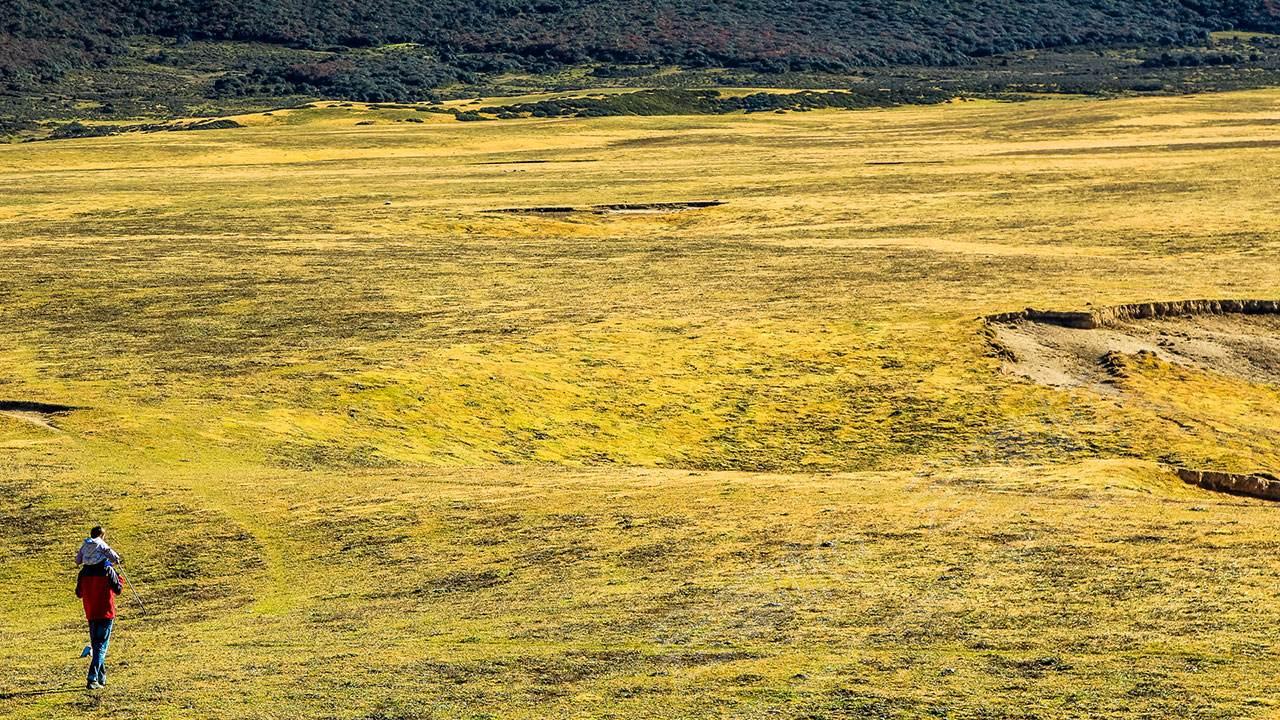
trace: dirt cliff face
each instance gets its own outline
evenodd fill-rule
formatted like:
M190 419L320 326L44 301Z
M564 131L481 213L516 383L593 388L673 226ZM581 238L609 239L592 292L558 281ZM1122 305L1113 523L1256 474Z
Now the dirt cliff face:
M1025 321L1050 324L1079 329L1096 329L1131 320L1209 315L1240 314L1280 314L1280 301L1270 300L1210 300L1202 299L1140 303L1111 306L1085 311L1052 311L1029 308L1022 311L986 316L985 320L990 323L1004 324Z
M1280 501L1280 479L1268 473L1243 474L1198 470L1177 467L1176 472L1184 482L1209 490L1271 500Z

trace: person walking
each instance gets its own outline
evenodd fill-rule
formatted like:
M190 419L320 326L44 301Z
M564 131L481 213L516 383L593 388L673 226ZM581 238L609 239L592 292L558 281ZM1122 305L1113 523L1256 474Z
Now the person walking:
M123 581L112 565L112 561L120 562L119 557L105 545L105 533L101 527L93 527L89 539L99 541L106 550L100 558L92 555L88 558L97 561L81 567L77 580L75 593L82 601L89 629L91 658L87 678L87 690L100 689L106 685L105 662L116 612L116 596L123 591ZM79 561L84 555L78 554ZM91 543L96 547L99 543Z

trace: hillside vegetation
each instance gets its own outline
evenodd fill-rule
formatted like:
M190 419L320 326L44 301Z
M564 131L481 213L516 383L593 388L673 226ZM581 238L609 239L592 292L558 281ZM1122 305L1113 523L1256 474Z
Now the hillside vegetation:
M191 0L120 2L13 0L0 20L1 79L13 86L29 86L72 67L101 62L124 51L129 36L148 35L187 39L257 41L313 49L416 43L430 52L430 60L419 60L414 71L443 77L460 72L522 69L544 71L561 65L591 62L672 63L687 66L745 66L767 71L796 70L844 71L863 66L958 63L970 58L1030 49L1085 44L1183 45L1203 39L1210 30L1280 31L1280 15L1269 0L1138 0L1124 3L1111 0L984 0L960 3L919 0L875 0L857 3L804 0L780 4L771 0L688 2L678 0L496 0L485 2L458 0L322 0L261 0L249 3L210 3ZM302 72L340 73L341 59Z
M1274 505L1186 486L1171 467L1275 472L1280 465L1274 361L1237 375L1120 349L1107 384L1054 387L1007 373L979 317L1029 307L1072 310L1168 298L1279 298L1280 91L1182 97L961 102L880 110L706 115L517 118L460 123L449 113L565 100L564 93L445 102L439 109L335 102L231 117L226 129L117 135L0 146L0 547L0 716L7 718L668 718L1274 718L1279 617ZM71 593L73 548L91 523L106 523L150 614L125 604L104 693L82 693L83 616Z

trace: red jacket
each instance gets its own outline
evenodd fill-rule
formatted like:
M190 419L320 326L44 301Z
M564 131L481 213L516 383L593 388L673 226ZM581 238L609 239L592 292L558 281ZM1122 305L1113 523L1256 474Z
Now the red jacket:
M82 599L86 617L90 621L115 619L115 596L123 591L123 582L113 568L104 563L83 566L78 576L75 594Z

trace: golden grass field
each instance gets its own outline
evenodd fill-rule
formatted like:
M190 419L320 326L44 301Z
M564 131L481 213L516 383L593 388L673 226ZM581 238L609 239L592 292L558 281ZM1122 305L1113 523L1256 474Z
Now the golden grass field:
M7 718L1035 718L1249 718L1278 716L1280 577L1275 505L1183 486L1168 467L1280 470L1280 392L1275 385L1139 359L1112 392L1046 387L1002 371L977 318L991 312L1203 297L1280 297L1280 90L1189 97L978 102L860 112L470 122L409 110L325 106L235 118L248 127L0 146L0 400L75 405L45 428L23 413L0 414L0 716ZM73 594L75 545L94 522L104 523L150 613L123 596L105 692L83 693L83 615ZM486 212L502 208L723 199L723 206L672 213L533 215Z

